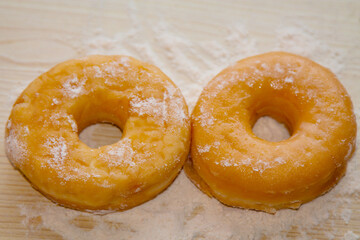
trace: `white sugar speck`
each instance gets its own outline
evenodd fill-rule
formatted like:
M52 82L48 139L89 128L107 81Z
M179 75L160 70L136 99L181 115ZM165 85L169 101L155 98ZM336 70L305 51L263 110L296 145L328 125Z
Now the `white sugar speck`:
M198 146L197 149L198 152L201 153L209 152L209 151L211 147L210 145L206 145L202 147Z
M293 83L294 80L292 76L287 76L284 81L287 83Z
M267 64L263 63L262 62L261 66L264 70L268 70L269 68L269 66Z
M58 105L60 102L57 98L53 98L52 101L52 105Z
M12 124L11 120L8 120L7 125L6 125L8 130L10 130Z
M72 130L75 132L79 131L78 130L76 122L68 115L66 117L71 126Z
M64 82L63 87L63 88L65 96L72 98L76 98L77 97L82 93L84 89L83 89L85 82L84 80L79 80L76 74L73 74L68 77L68 79Z

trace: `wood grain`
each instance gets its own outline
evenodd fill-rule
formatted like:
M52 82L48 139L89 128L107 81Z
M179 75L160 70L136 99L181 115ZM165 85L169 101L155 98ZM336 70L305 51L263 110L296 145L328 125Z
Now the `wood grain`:
M55 64L70 58L81 57L83 53L79 45L88 36L88 32L101 27L105 34L111 35L128 30L132 27L130 21L132 17L128 1L85 1L60 0L54 1L39 0L29 1L10 0L0 2L0 124L1 128L0 145L0 239L63 239L49 229L36 229L40 219L32 219L31 225L34 229L30 230L23 224L24 218L20 213L19 205L29 202L47 202L49 201L32 188L28 182L9 164L4 152L4 127L11 108L11 103L28 83ZM308 1L310 0L282 1L251 0L237 1L196 0L182 1L152 0L154 1L134 1L137 7L137 14L143 17L139 21L145 25L157 21L166 21L175 26L192 41L198 41L206 39L220 39L225 32L224 26L236 23L246 24L250 34L261 40L258 45L260 51L267 51L276 41L273 30L284 22L291 21L295 24L304 24L316 30L330 46L335 47L346 53L342 75L342 81L352 97L356 111L360 109L360 1L354 0L340 1L332 0ZM330 229L337 229L336 239L341 239L348 230L360 235L360 200L355 198L352 203L344 205L339 211L350 208L353 212L348 224L340 217L332 217L335 226L328 221L321 227L314 227L309 234L313 239L327 239L326 232ZM93 223L88 219L78 219L73 223L82 228L91 228ZM287 236L292 239L302 237L295 225ZM358 161L359 154L355 154L353 161Z

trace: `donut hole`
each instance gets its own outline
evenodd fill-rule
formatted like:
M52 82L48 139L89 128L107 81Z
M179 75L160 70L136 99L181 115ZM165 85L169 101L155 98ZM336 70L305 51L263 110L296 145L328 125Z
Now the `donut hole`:
M129 106L128 100L123 96L115 92L108 92L103 89L97 90L92 92L87 95L81 95L68 106L68 114L73 116L73 118L77 126L79 132L78 136L81 141L91 148L98 148L102 146L109 145L117 142L121 139L123 134L122 131L125 127L129 113L128 104Z
M285 124L280 122L273 118L269 116L263 116L258 119L255 123L252 129L253 133L258 137L265 140L269 141L276 142L282 141L287 139L291 136L290 132L288 128Z
M117 142L121 139L122 135L122 132L120 128L114 124L110 123L97 123L88 126L81 131L79 135L79 139L84 143L91 148L96 148L107 145L110 145Z
M252 132L258 137L265 140L273 142L277 142L285 140L291 137L298 128L298 124L299 114L298 108L287 98L285 98L271 94L269 94L269 97L261 99L255 103L253 105L251 109L249 109L250 113L250 123L252 128Z

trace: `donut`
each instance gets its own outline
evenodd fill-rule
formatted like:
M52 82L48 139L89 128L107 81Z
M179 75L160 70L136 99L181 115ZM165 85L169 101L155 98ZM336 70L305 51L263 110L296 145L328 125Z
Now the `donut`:
M329 191L345 174L347 162L355 149L356 123L351 100L345 89L330 70L306 58L285 52L271 52L241 60L220 72L203 90L192 113L191 120L192 132L191 157L185 164L185 170L188 176L202 191L226 205L274 213L280 209L286 208L297 209L303 204ZM268 115L288 127L290 135L288 139L276 142L267 141L256 136L252 131L253 126L259 118Z
M190 119L186 103L179 89L167 76L156 67L126 56L109 56L95 55L84 58L66 61L59 64L33 81L19 96L13 106L6 128L6 154L13 166L21 172L34 188L59 205L75 209L102 213L107 211L124 210L134 207L153 198L167 187L175 179L187 158L190 146ZM114 124L122 130L122 138L116 143L95 148L91 148L79 140L79 133L88 126L99 122L106 122Z

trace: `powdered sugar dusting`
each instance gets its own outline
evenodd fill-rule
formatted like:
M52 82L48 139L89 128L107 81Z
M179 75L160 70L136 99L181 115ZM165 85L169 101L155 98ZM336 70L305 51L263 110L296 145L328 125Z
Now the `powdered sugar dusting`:
M131 101L130 103L131 107L131 111L136 113L140 116L146 115L153 116L156 118L163 119L166 115L166 106L164 102L154 98L154 97L147 98L143 100L142 100L138 97L134 97Z
M52 101L52 105L58 105L60 102L57 98L53 98Z
M76 74L71 74L64 83L63 86L64 91L64 95L73 99L80 95L84 90L83 88L85 83L85 81L83 80L79 80Z
M353 151L353 143L348 143L348 151L345 157L346 160L350 160L349 159Z
M42 162L42 168L49 168L53 169L61 180L60 184L65 184L68 180L78 178L85 179L91 176L89 174L79 170L78 168L70 169L77 174L69 173L70 170L65 168L65 163L69 156L69 149L68 144L63 137L48 137L43 145L46 150L48 155L46 161Z
M275 158L273 161L265 161L259 158L255 159L248 158L239 160L240 159L227 158L223 157L219 162L215 162L216 164L220 164L221 166L228 167L233 166L237 167L250 166L255 172L259 172L261 174L266 170L272 168L282 165L286 163L284 159L280 157Z
M28 127L18 126L18 131L15 127L11 128L12 124L10 119L7 124L7 128L9 129L9 134L5 140L6 146L7 155L9 156L13 163L16 167L20 167L25 159L27 158L27 145L25 141L21 138L22 134L26 136L29 132Z
M214 120L210 113L205 113L201 115L200 120L200 124L202 127L209 126L210 126L214 124Z
M287 83L293 83L294 80L292 76L287 76L284 81Z
M124 66L126 67L130 67L130 62L129 64L130 59L128 57L124 56L121 57L119 62Z
M285 161L279 161L279 158L276 158L275 161L270 162L264 161L260 159L256 160L255 164L253 165L252 166L253 170L260 172L260 174L264 172L266 169L273 168L279 165L285 164Z
M199 146L197 147L197 151L200 153L204 153L209 152L209 151L211 147L211 145L206 145L202 147Z
M175 117L175 119L181 122L188 118L185 110L183 107L183 99L181 96L177 96L177 91L178 91L174 86L169 84L169 85L166 86L167 92L165 92L164 97L164 101L169 100L169 106L168 110L170 115Z
M181 97L176 95L176 88L172 86L168 85L167 88L167 92L164 93L164 99L157 99L153 97L142 99L136 96L133 97L130 102L131 108L131 112L136 113L140 116L144 116L145 115L153 117L162 125L165 121L168 121L171 117L177 121L182 122L187 119L187 115L183 106L183 101Z
M89 67L85 69L84 70L85 73L90 70L94 71L94 77L97 78L105 78L105 82L108 83L107 78L115 77L123 74L125 70L124 68L130 68L129 58L125 56L122 56L121 58L115 61L108 62L104 63L99 66L95 66Z
M108 149L105 155L105 153L99 157L103 158L109 167L119 167L134 166L135 162L133 161L133 157L135 153L133 149L132 148L131 140L127 138L123 138L120 142L115 145L116 146L112 145L106 146Z
M51 156L49 160L50 164L56 168L64 164L64 160L67 158L68 154L68 149L67 144L64 138L62 137L57 138L53 137L49 137L46 141L44 145L49 151Z
M10 120L9 119L6 125L6 127L9 131L10 130L12 125L12 121Z
M281 64L277 63L275 65L275 71L280 72L278 73L283 73L284 71L284 69L279 65Z
M203 127L210 126L214 124L215 120L210 112L205 110L205 109L202 108L204 107L200 107L201 116L200 114L199 117L199 121L201 126Z
M69 122L73 131L76 132L78 131L77 125L75 121L68 115L66 117L68 122Z
M50 123L58 127L62 127L64 123L64 121L67 121L70 125L73 131L76 132L78 131L77 125L74 119L69 115L65 113L61 112L52 112L52 113L49 119L50 119ZM46 120L45 122L46 124L48 120Z

